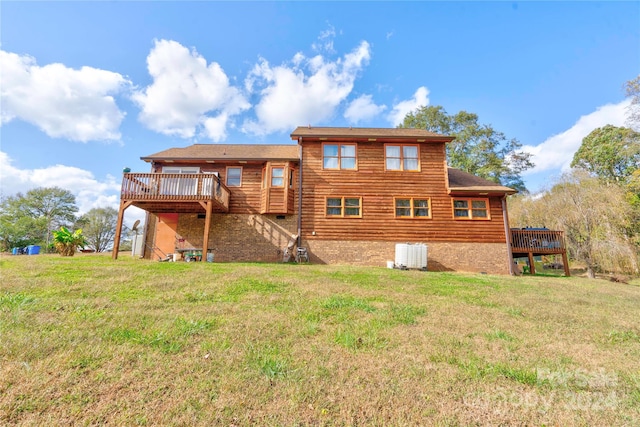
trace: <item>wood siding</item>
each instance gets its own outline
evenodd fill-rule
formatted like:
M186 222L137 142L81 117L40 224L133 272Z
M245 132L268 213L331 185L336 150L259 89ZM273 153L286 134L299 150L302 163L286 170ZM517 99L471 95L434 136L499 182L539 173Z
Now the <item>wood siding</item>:
M261 202L261 213L266 214L292 214L296 212L295 201L295 189L299 183L295 180L296 176L294 167L291 162L282 163L276 162L269 162L263 169L263 184ZM272 168L283 168L283 187L271 187L271 172ZM293 171L294 182L292 189L289 184L289 171Z
M229 190L228 214L254 214L263 212L267 201L267 193L262 189L263 170L268 162L256 163L221 162L212 163L183 163L175 162L170 166L179 167L200 167L201 172L218 172L221 183L226 184L226 171L228 166L237 167L242 167L242 185L238 187L224 187ZM295 201L295 191L298 184L296 180L293 189L286 191L282 188L272 189L276 194L271 194L271 213L283 213L292 214L297 212ZM280 162L272 164L281 166L294 167L293 163ZM201 208L197 205L192 212L201 212ZM294 204L287 204L290 199L294 200ZM283 178L288 184L288 176Z
M452 196L448 195L444 143L420 143L420 172L385 171L384 144L380 142L359 142L357 149L358 170L322 170L322 142L303 142L303 187L302 230L303 238L309 240L348 240L405 241L472 242L497 243L506 242L501 201L500 197L489 197L490 220L453 220ZM327 197L362 197L362 218L325 218L325 199ZM432 219L417 219L395 218L394 197L430 198Z

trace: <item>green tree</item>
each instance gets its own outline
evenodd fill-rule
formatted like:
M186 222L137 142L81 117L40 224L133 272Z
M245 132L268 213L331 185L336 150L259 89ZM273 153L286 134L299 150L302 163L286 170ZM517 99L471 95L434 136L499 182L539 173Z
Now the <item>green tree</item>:
M595 176L607 182L613 182L625 184L634 172L640 169L640 134L629 128L607 125L601 128L597 128L584 138L580 147L574 155L571 166L584 169Z
M41 218L33 218L25 216L16 217L6 213L0 207L0 251L9 251L13 248L18 247L23 247L34 244L40 244L44 242L44 237L46 233L46 225Z
M531 154L520 150L522 144L516 139L509 139L501 132L495 130L492 126L478 123L478 115L462 111L454 115L449 115L442 106L422 106L407 115L399 126L405 128L418 128L445 135L454 136L455 140L447 145L447 159L450 166L513 188L522 191L527 191L520 174L534 166L531 160Z
M83 233L88 245L97 252L102 252L108 249L113 242L116 230L118 211L111 207L97 208L92 209L82 216L78 222L82 225Z
M55 187L47 188L41 187L27 191L25 194L20 193L4 199L0 208L3 223L21 223L21 227L8 227L2 230L8 234L19 233L21 229L26 232L29 227L34 227L24 236L35 243L44 243L47 247L51 241L51 233L55 228L73 223L76 219L75 214L78 210L75 197L70 191Z

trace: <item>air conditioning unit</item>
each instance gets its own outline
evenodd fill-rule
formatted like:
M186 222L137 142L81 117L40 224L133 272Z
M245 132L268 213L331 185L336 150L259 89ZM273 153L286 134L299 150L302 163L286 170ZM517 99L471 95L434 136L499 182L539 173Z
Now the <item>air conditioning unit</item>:
M425 244L397 243L395 250L395 267L401 269L416 269L427 270L427 245Z

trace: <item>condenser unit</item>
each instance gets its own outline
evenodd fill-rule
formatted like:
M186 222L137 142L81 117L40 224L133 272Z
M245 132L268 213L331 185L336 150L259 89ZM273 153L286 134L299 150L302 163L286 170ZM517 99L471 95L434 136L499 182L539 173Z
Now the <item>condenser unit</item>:
M401 269L416 269L427 270L427 245L425 244L397 243L395 249L395 267Z

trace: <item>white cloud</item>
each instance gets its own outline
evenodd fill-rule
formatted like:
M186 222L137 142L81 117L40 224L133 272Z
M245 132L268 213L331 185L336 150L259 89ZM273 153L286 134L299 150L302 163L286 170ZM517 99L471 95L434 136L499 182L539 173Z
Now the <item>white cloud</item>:
M2 82L0 96L2 107L1 120L4 124L16 118L35 125L49 136L55 138L65 138L76 141L86 142L92 140L120 140L119 127L125 115L117 106L112 95L119 93L130 85L130 81L118 73L85 66L77 70L58 63L41 66L37 65L35 58L0 50L0 63L2 70Z
M317 124L331 117L338 105L344 101L353 89L354 83L360 71L367 65L371 55L369 42L363 41L356 49L333 62L327 61L320 55L307 59L297 52L291 64L272 67L264 58L256 65L245 81L245 86L252 90L256 85L261 87L260 91L261 99L255 108L257 121L246 120L243 126L243 131L259 135L263 135L280 131L288 131L300 125L309 124Z
M393 110L389 113L388 118L392 125L396 126L402 123L406 115L421 106L427 106L429 103L428 95L430 90L423 86L418 88L411 99L399 102L393 106Z
M226 139L226 132L231 117L249 108L250 104L237 88L231 85L227 76L219 64L213 62L207 65L206 59L193 49L191 51L177 42L169 40L158 40L146 59L148 70L154 82L143 90L134 93L133 99L142 109L139 118L141 122L154 131L169 135L185 138L191 138L204 129L204 135L216 142Z
M350 103L345 112L344 116L350 123L357 124L358 122L370 120L384 111L387 107L384 105L376 105L373 101L371 95L362 95Z
M59 165L50 166L45 168L29 169L19 169L12 165L12 159L5 153L0 150L0 192L3 197L14 195L19 192L24 193L31 189L41 187L59 187L70 191L76 198L76 203L79 209L79 214L85 213L93 208L106 207L113 207L116 211L119 207L121 183L109 174L104 180L98 180L90 171L71 166ZM125 212L126 223L131 224L137 219L144 219L144 211L134 207L130 207Z
M328 24L328 29L321 32L318 38L318 42L312 44L312 49L317 52L322 52L324 51L331 54L335 53L334 46L334 40L336 33L335 29L332 25Z
M522 174L527 175L550 170L558 170L565 171L569 169L574 154L579 148L582 143L582 139L595 129L607 125L624 126L625 118L625 111L630 103L629 99L616 104L609 104L599 107L593 112L580 117L572 127L561 133L550 137L537 146L524 145L521 150L531 153L535 167Z

